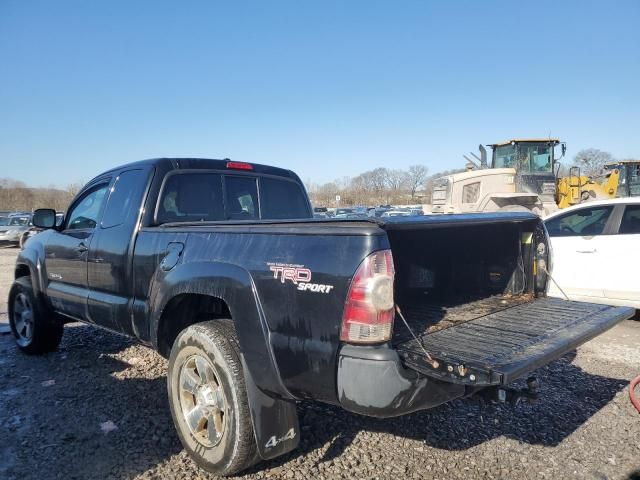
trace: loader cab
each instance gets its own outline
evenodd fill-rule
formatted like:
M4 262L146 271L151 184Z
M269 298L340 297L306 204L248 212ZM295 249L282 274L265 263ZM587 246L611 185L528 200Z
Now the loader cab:
M528 192L538 194L543 202L554 202L556 189L555 173L556 169L556 147L561 145L561 154L558 159L565 155L567 145L558 139L513 139L509 141L490 145L493 150L491 168L514 168L516 172L515 181L517 192Z
M640 196L640 160L633 160L631 161L622 161L606 165L605 167L605 172L609 175L618 175L617 190L616 188L615 197L636 197Z

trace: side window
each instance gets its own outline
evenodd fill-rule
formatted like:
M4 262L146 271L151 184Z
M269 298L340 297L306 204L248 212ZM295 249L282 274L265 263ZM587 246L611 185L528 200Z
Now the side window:
M225 193L226 219L247 220L259 218L258 199L256 181L256 177L225 176Z
M311 216L305 197L299 185L294 182L263 177L260 181L261 209L263 219L289 219L310 218Z
M224 219L224 213L221 175L208 173L180 173L169 176L166 181L161 194L157 212L157 223L207 221L219 221Z
M65 228L69 230L84 229L91 229L96 227L99 214L108 188L108 184L102 184L89 191L74 205L69 213L67 223Z
M110 191L101 224L102 228L110 228L124 223L130 216L138 212L140 205L141 198L144 187L144 170L130 170L124 172L119 175Z
M548 232L551 237L582 236L591 236L603 234L604 228L613 208L612 206L603 206L599 207L583 208L550 220L545 223Z
M462 203L475 203L479 200L480 188L480 182L476 182L463 186L462 196L463 198Z
M620 234L640 234L640 205L627 205L624 212L621 223L619 231Z

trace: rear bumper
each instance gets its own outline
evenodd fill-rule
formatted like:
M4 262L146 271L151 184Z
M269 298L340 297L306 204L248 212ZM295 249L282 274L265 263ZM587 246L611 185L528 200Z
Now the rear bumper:
M428 378L414 371L404 368L396 351L387 346L369 347L346 345L340 349L337 380L338 395L341 406L347 410L359 414L378 417L394 417L420 410L431 408L464 395L467 389L463 386Z

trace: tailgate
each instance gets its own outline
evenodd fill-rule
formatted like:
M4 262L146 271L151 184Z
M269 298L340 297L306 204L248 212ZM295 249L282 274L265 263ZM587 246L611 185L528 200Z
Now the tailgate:
M454 383L482 386L495 385L506 385L572 350L623 320L632 317L635 309L567 301L555 298L541 298L490 314L429 334L419 337L425 349L437 361L435 365L428 361L424 352L415 339L395 346L406 366L429 376Z

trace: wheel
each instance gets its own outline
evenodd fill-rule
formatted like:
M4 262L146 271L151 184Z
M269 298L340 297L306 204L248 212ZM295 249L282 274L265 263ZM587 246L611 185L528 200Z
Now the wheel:
M256 462L256 447L249 409L238 343L234 326L230 320L217 320L192 325L181 332L172 347L168 369L168 393L172 417L179 437L184 447L198 465L206 470L219 475L231 475L247 468Z
M8 301L9 311L9 323L17 344L22 351L28 354L42 354L56 350L61 341L63 330L63 325L58 318L46 311L34 295L30 277L21 277L16 280L11 288Z

